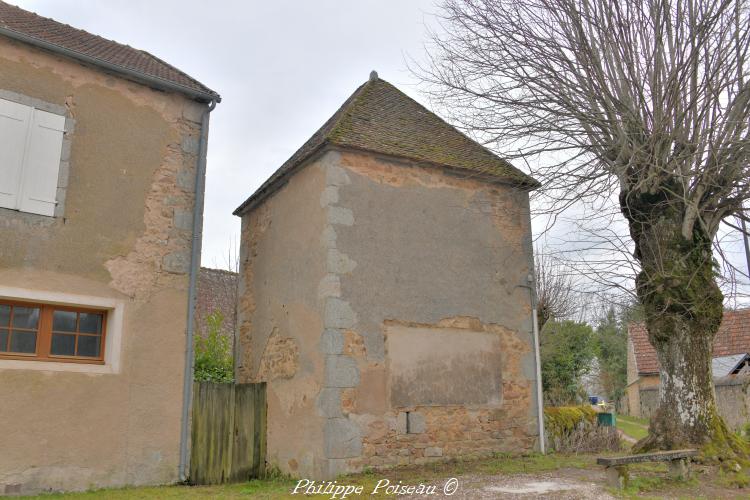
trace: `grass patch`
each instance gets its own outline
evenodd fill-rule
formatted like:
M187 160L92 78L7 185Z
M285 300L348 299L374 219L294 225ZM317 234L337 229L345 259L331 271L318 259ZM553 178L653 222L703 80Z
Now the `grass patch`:
M595 467L595 455L552 454L548 455L534 454L522 455L496 454L488 458L467 460L457 460L420 466L405 466L381 472L368 471L342 477L337 480L339 484L361 485L369 498L386 498L385 494L370 495L380 479L387 479L396 485L400 480L405 484L415 485L419 483L441 485L444 479L469 474L495 475L544 472L567 468L583 469ZM80 493L69 493L47 494L23 498L39 500L51 500L55 499L74 500L103 499L114 500L191 499L246 499L250 497L263 500L290 499L300 498L300 494L292 497L291 493L298 480L272 473L269 477L240 484L209 486L184 486L180 485L168 486L94 490ZM309 498L323 498L323 496L314 495Z
M62 493L46 494L30 497L21 497L26 499L45 500L61 499L72 500L104 499L109 500L204 499L247 499L250 495L254 499L264 500L285 498L297 482L289 479L266 479L262 480L254 480L244 483L227 485L205 486L188 486L178 485L155 487L148 487L113 489L103 489L77 493Z
M625 434L637 440L640 440L648 435L648 422L646 419L617 415L616 420L616 427Z
M649 419L632 416L617 414L616 417L617 421L621 420L646 427L648 427L650 423Z
M678 495L680 490L693 489L699 485L699 481L695 478L684 481L669 479L665 477L647 476L635 477L631 476L627 487L622 490L608 489L613 495L629 499L640 499L649 498L660 499L664 498L663 493L670 492L670 499L674 493ZM643 493L657 493L659 496L644 496ZM686 498L697 499L703 496L696 496L684 497ZM677 498L684 498L679 496Z

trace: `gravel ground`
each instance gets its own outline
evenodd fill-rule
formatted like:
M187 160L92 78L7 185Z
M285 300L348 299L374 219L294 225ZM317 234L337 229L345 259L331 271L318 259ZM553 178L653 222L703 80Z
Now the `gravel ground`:
M458 479L456 492L449 498L465 500L486 499L539 499L562 500L604 500L615 499L604 488L604 475L590 470L568 469L562 469L545 473L501 475L463 475ZM439 498L444 496L443 489L449 480L438 482L437 494L430 496L413 496L408 498Z

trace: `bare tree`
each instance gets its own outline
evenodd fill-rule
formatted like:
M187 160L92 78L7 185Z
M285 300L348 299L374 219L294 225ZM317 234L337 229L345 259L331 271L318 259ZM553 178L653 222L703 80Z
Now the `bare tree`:
M629 229L628 245L638 266L634 275L635 292L645 311L645 321L661 367L660 405L641 450L711 442L726 453L746 453L717 414L711 372L712 341L723 317L722 293L717 283L713 244L722 223L736 227L734 216L748 219L741 206L750 189L750 89L747 60L750 31L748 0L444 0L442 16L444 31L433 33L430 63L420 71L433 96L468 131L504 153L509 159L522 158L544 186L544 198L535 201L552 215L581 203L595 210L615 199Z
M222 269L237 273L239 272L239 263L240 255L239 246L236 235L232 235L229 240L226 251L226 253L223 257L223 261L221 262L214 257L213 262L213 267L216 269Z
M539 329L541 330L546 322L551 319L560 319L569 317L576 311L576 303L572 279L564 267L557 263L548 255L542 252L537 248L535 252L535 278L537 298L537 314Z

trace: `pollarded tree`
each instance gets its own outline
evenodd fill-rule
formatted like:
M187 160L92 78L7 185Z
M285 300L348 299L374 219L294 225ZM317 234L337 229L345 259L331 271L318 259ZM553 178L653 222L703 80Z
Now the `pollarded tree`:
M558 319L569 318L576 310L576 298L573 281L565 269L554 261L550 256L543 253L537 248L535 252L535 279L537 299L537 309L538 327L541 332L546 322L552 319Z
M639 270L635 280L637 297L644 308L646 324L661 366L661 403L642 448L667 448L710 441L728 453L747 451L729 434L716 409L711 373L712 341L722 319L722 294L717 284L712 243L722 222L727 223L742 214L742 202L748 198L750 173L750 83L747 60L750 30L749 0L444 0L443 29L434 35L430 63L421 73L433 93L465 128L495 144L503 152L539 165L531 171L545 186L551 210L558 212L580 201L615 198L628 225Z

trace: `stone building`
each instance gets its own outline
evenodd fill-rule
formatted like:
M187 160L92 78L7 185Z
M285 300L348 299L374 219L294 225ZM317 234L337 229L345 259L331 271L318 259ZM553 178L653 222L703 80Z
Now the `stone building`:
M726 310L719 330L714 338L712 368L719 411L733 427L739 428L749 420L746 405L750 410L750 399L746 393L740 398L735 397L738 384L731 380L738 375L747 375L750 349L750 309ZM636 417L650 418L658 406L660 381L659 374L659 364L656 352L648 338L648 332L643 322L628 324L627 384L625 399L622 412ZM746 384L740 392L747 389ZM738 405L741 411L734 407Z
M189 336L189 289L194 289L199 254L208 112L219 95L154 56L0 2L0 426L0 495L178 481L188 443L184 438L185 420L186 343Z
M234 212L242 218L236 369L239 382L266 381L268 389L267 461L296 476L323 478L363 468L422 463L455 457L529 451L538 446L537 371L532 331L529 277L533 272L528 192L538 186L536 181L472 141L374 73L310 139Z

